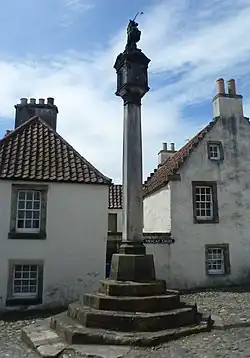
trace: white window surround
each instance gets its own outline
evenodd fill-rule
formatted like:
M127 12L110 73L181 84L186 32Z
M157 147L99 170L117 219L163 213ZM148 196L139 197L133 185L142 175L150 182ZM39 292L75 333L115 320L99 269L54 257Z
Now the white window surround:
M208 141L207 144L207 152L208 158L212 161L220 161L224 160L224 155L223 146L222 142L218 141Z
M209 155L209 159L214 160L220 160L220 145L218 144L214 144L212 143L208 145Z
M18 265L13 265L12 288L12 297L15 298L36 298L38 294L38 282L39 266L34 264L16 264Z
M225 270L224 251L225 249L217 247L211 247L207 249L207 273L210 275L221 275L225 274Z
M41 207L41 191L33 190L18 190L17 197L17 201L16 224L16 232L27 232L36 233L40 231Z
M213 204L212 187L210 186L196 186L195 189L195 202L196 218L198 219L202 219L204 220L213 218Z

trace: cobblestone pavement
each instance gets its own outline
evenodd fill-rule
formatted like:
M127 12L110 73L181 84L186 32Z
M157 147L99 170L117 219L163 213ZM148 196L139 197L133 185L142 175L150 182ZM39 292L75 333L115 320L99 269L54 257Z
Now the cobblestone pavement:
M24 344L21 341L20 336L22 327L34 322L34 320L24 320L20 321L12 322L4 321L0 321L0 358L39 358L39 356L30 349Z
M161 358L165 357L178 358L219 358L223 357L228 358L235 358L239 357L246 358L250 358L250 327L241 327L224 330L213 330L212 332L195 335L176 341L165 344L159 347L148 349L131 349L125 358ZM197 302L198 309L203 312L211 312L216 315L221 316L227 324L244 324L249 319L250 323L250 292L202 292L193 294L185 295L181 299L191 303ZM0 321L0 358L38 358L40 357L20 341L20 336L21 328L37 320L21 320L14 322ZM82 354L67 350L61 356L61 358L73 358L82 357Z
M235 292L231 289L220 291L201 292L193 294L183 295L181 299L189 303L197 303L198 309L201 312L207 313L211 312L213 315L220 316L223 320L226 325L231 326L239 324L244 324L250 323L250 286L249 289L244 288L244 291L240 292Z

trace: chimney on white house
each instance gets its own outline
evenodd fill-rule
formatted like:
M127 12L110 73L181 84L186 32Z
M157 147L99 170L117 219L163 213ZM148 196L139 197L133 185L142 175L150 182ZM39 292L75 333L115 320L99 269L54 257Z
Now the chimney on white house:
M174 154L176 153L175 147L175 143L170 143L170 150L168 150L167 143L164 142L161 149L158 154L158 167L159 167L170 157Z
M224 79L221 78L216 81L217 85L217 94L213 100L213 118L220 117L244 116L243 115L242 95L237 94L235 80L231 78L227 83L227 94L225 88Z

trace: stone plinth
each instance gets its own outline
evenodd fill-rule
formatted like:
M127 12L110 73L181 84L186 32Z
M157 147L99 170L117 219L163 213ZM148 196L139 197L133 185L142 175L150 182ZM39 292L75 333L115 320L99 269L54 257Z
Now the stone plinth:
M149 282L155 280L155 275L154 260L153 255L146 255L148 254L143 255L123 254L113 254L112 259L110 277L111 279L119 281L128 281L145 282Z

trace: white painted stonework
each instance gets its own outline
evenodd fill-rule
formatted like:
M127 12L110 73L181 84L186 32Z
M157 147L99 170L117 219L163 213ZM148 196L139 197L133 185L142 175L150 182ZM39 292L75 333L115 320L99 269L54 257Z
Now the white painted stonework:
M43 294L43 306L50 305L62 305L76 299L81 295L97 288L100 280L104 277L105 267L105 255L108 225L108 217L107 213L108 203L108 185L48 183L43 183L48 185L47 218L46 232L48 237L44 240L37 240L7 239L10 226L11 200L11 187L13 182L0 179L0 196L1 200L0 211L0 238L1 242L0 259L0 309L4 309L7 292L8 261L14 259L23 260L42 260L44 265ZM28 184L20 182L15 181L15 184ZM29 184L36 185L35 181Z
M147 251L155 254L157 277L166 279L169 287L183 289L228 285L249 282L250 278L250 150L250 125L247 119L240 115L241 110L237 103L237 107L230 108L231 117L221 117L210 131L191 154L179 171L181 181L173 181L166 187L144 199L144 219L145 231L170 231L176 242L170 245L147 245ZM193 214L192 181L217 181L217 187L219 223L194 224ZM207 276L205 266L205 244L229 244L230 275ZM207 152L207 141L220 141L223 147L224 155L224 160L220 162L209 160ZM231 116L234 109L235 116ZM221 108L222 114L225 109Z
M167 232L171 231L171 223L170 214L171 210L170 201L170 188L168 184L154 194L150 195L144 199L143 205L144 217L144 232Z

